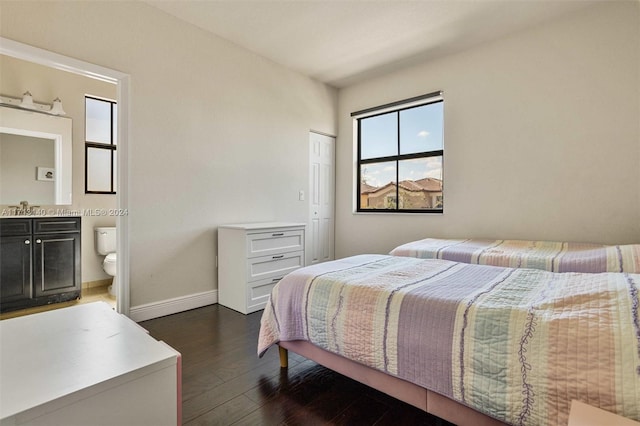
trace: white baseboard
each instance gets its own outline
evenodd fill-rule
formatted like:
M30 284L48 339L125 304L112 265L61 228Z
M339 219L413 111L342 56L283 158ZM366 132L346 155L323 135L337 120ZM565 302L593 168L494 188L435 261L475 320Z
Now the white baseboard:
M138 322L160 317L193 309L217 303L218 301L218 289L210 291L188 295L156 302L130 307L129 317L134 321Z

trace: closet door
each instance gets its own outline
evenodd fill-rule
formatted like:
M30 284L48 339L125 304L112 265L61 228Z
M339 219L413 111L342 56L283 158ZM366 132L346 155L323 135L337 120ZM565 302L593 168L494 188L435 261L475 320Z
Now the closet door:
M309 194L309 213L307 237L308 241L307 259L306 264L310 265L334 259L334 237L335 175L335 138L310 131Z

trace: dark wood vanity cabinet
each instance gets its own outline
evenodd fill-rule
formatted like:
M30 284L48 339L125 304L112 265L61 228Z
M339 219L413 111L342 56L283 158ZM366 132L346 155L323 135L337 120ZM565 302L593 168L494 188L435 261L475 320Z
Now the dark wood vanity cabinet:
M81 288L81 217L51 217L49 218L14 218L0 219L0 311L3 312L28 307L79 299Z
M3 236L0 239L0 300L3 307L8 302L20 304L30 300L32 296L32 255L30 235L18 236Z

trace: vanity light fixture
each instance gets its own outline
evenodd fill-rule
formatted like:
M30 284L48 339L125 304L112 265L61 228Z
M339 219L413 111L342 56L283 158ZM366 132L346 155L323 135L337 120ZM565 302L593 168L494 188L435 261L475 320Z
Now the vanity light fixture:
M26 91L23 95L22 100L20 104L20 107L30 109L34 109L35 107L34 103L33 102L33 98L30 92Z
M61 100L57 98L50 104L37 103L33 101L33 97L29 91L26 91L21 98L16 98L4 96L0 96L0 105L15 107L45 113L52 115L62 116L67 115L63 108Z
M59 98L55 98L53 102L51 109L48 113L55 115L66 115L65 111L63 109L61 100Z

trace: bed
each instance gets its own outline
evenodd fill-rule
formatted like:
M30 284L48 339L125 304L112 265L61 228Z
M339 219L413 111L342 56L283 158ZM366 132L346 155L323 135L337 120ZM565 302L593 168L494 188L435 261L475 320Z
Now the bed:
M428 238L407 243L393 249L390 254L396 256L405 256L429 259L444 259L458 262L520 268L533 268L556 272L583 272L587 273L618 272L640 273L640 244L618 245L605 245L569 242L472 239L442 239Z
M571 400L577 400L640 421L640 333L638 291L640 275L624 273L555 273L533 269L521 269L459 263L445 260L377 255L361 255L302 268L289 274L276 285L262 317L258 348L260 356L273 345L291 350L457 424L493 424L544 425L567 424Z

